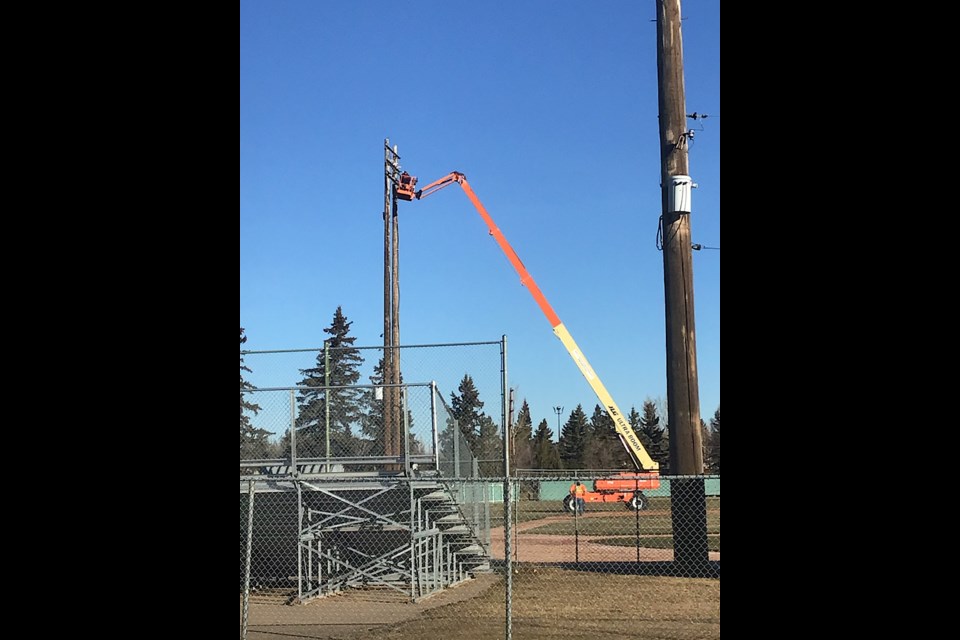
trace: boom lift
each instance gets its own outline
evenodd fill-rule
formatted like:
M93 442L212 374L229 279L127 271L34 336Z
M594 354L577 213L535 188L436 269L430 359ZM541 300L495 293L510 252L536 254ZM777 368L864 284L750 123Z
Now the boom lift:
M660 487L659 466L650 456L597 375L515 252L471 188L464 174L453 172L421 189L416 190L417 178L403 171L395 191L396 199L407 201L419 200L452 184L459 184L487 225L490 233L519 275L522 283L527 288L550 323L554 333L560 340L596 394L607 413L613 420L617 434L637 469L638 473L624 473L608 478L595 480L593 491L588 491L584 498L586 502L624 502L630 509L641 510L647 508L648 501L640 489L654 489ZM570 495L564 501L565 510L574 511Z

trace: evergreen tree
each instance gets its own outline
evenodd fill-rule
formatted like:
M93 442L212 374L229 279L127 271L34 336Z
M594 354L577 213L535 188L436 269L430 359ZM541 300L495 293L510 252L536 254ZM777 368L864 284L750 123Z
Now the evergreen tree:
M640 429L637 433L642 443L653 460L659 464L661 474L667 474L669 470L669 444L668 437L663 427L660 426L660 418L657 413L656 403L648 399L642 405L643 414L640 418Z
M533 438L533 467L539 469L560 469L560 464L559 453L555 442L553 442L553 432L549 427L546 418L539 423L536 433Z
M571 414L567 422L563 425L559 441L559 454L564 469L578 469L584 467L584 460L585 448L590 435L590 425L581 405L578 405Z
M240 459L249 459L265 457L270 432L254 427L250 419L250 414L257 415L261 407L250 400L250 393L244 394L256 388L244 379L243 372L253 373L251 369L244 364L243 351L243 345L247 340L244 328L240 327L240 334L240 444Z
M633 405L627 415L627 420L630 426L637 435L644 447L647 448L648 442L642 432L642 417Z
M591 434L585 448L585 467L595 469L634 469L630 455L624 448L616 431L614 422L598 403L595 408L591 421Z
M360 416L360 432L363 437L363 455L379 456L384 455L386 450L385 431L385 395L383 386L384 382L384 360L382 356L374 368L373 374L368 377L369 384L376 387L361 390L363 412ZM415 434L411 433L411 453L424 453L426 449L424 443L419 440ZM407 429L413 430L415 425L412 411L408 410L406 418ZM402 404L402 396L398 393L396 397ZM408 393L407 389L403 388L401 393ZM401 372L400 381L403 384L403 376ZM401 451L403 446L401 438Z
M533 468L534 460L532 422L528 402L524 400L512 429L511 470Z
M479 451L477 445L480 434L481 423L484 416L481 410L484 404L479 397L479 393L470 374L465 374L458 387L459 394L451 392L452 415L457 421L463 435L475 456L479 457Z
M299 411L296 422L298 440L304 443L302 449L298 443L298 453L303 456L323 456L326 452L326 407L329 400L329 411L331 456L348 456L360 454L358 441L353 437L353 426L362 424L363 391L356 388L332 388L337 387L350 387L359 383L360 375L359 369L363 361L359 350L353 347L356 338L349 335L351 324L338 306L330 327L322 330L332 336L325 340L326 349L318 352L317 367L301 370L302 379L297 386L317 388L300 391L297 399ZM324 389L328 379L331 390ZM329 359L329 373L325 367Z
M480 420L476 450L476 455L480 462L480 472L483 477L503 476L503 445L498 426L490 416L484 414Z
M702 418L700 420L701 442L702 473L706 473L708 468L710 437L710 431L708 426Z
M243 372L252 373L252 370L244 364L243 350L242 346L246 343L245 329L241 327L240 330L240 418L241 434L241 444L242 444L245 428L250 428L250 420L247 411L255 415L259 412L260 407L247 399L243 391L249 391L256 388L244 379Z
M465 374L458 388L459 394L451 393L452 412L473 455L480 463L480 473L484 476L498 476L503 474L502 451L503 442L498 425L492 418L481 411L484 404L470 374Z
M610 437L616 437L616 432L615 425L613 421L601 406L597 404L590 420L591 426L591 432L593 436Z
M451 475L470 476L471 470L465 461L470 457L469 447L464 438L456 420L448 410L444 424L438 435L439 454L441 461L441 466L445 468L445 474ZM459 447L460 453L460 464L458 468L454 468L457 457L457 446L454 441L458 436L460 441Z
M384 391L382 385L384 381L383 369L385 364L382 357L374 368L374 372L369 378L369 383L377 387L361 391L364 410L360 418L360 429L361 433L367 441L365 447L365 455L373 455L380 456L385 454L385 433L384 428L385 422Z
M719 405L710 423L710 441L707 459L707 467L710 473L720 475L720 409Z

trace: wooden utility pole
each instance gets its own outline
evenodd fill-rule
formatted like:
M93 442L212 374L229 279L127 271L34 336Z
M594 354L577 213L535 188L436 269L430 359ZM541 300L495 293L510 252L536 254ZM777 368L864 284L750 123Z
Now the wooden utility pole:
M394 330L393 326L394 316L393 292L394 288L392 228L396 212L396 207L393 196L394 185L399 178L399 157L385 139L385 158L384 209L383 213L384 227L384 294L383 365L382 370L384 449L384 456L394 456L399 454L394 445L395 420L393 411L395 388L391 386L394 381Z
M392 208L393 227L392 242L393 286L392 299L393 308L392 325L392 357L391 361L392 371L391 384L400 386L401 378L401 367L399 306L400 300L399 269L399 230L398 203L394 193ZM390 434L392 455L403 455L407 453L403 443L404 432L402 407L403 403L404 391L402 387L395 385L392 397L391 411L393 428ZM400 470L401 466L395 466L394 470ZM397 161L399 166L399 155Z
M693 185L689 175L688 145L689 139L686 118L680 0L657 0L657 50L662 200L661 234L664 265L668 416L671 475L702 475L703 469L694 317L690 191ZM682 571L699 573L708 566L705 495L702 480L673 480L670 485L674 531L675 562Z

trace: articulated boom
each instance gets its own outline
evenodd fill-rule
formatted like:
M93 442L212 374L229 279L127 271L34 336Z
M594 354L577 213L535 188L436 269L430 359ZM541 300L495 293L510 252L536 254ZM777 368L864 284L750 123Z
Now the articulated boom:
M616 431L638 470L643 470L655 473L642 475L650 483L660 466L650 456L578 346L549 303L524 265L471 188L464 174L453 172L421 189L416 191L417 178L404 172L395 191L397 199L409 201L422 198L454 183L459 184L486 223L490 232L520 277L522 284L527 288L550 323L554 333L560 340L592 388L615 425Z

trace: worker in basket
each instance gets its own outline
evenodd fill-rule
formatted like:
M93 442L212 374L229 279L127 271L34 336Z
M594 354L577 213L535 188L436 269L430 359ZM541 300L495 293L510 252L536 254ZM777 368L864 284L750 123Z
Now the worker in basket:
M577 480L570 488L570 492L573 498L574 510L576 514L583 515L585 508L585 499L586 487Z

